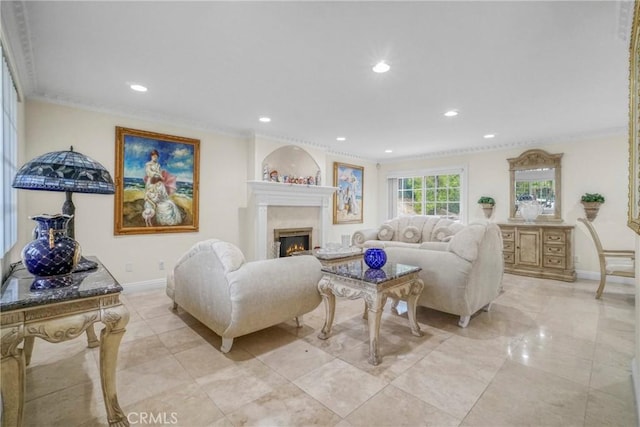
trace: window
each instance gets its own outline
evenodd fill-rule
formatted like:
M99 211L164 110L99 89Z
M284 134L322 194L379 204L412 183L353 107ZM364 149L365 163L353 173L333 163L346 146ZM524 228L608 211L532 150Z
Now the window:
M11 186L11 181L16 172L17 156L17 106L18 98L16 89L8 67L6 56L3 47L2 52L2 78L0 88L2 99L2 107L3 113L1 123L1 131L3 142L0 151L2 158L0 165L0 181L2 185L2 193L1 197L2 207L2 214L0 218L0 228L3 237L0 242L0 249L2 249L2 259L17 241L17 193Z
M463 200L464 168L459 168L443 170L429 170L403 173L399 172L390 174L390 216L405 215L435 215L444 216L463 221Z

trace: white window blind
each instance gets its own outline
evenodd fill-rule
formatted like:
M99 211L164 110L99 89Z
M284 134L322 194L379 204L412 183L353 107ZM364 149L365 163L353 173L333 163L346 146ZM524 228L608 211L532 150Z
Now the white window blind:
M2 160L0 164L0 180L2 184L2 214L0 218L0 228L2 232L2 238L0 243L3 259L6 254L17 241L17 191L11 187L12 179L16 172L17 158L17 110L18 96L7 62L4 50L2 48L2 82L0 89L2 96L2 107L3 111L1 123L2 145L0 153Z

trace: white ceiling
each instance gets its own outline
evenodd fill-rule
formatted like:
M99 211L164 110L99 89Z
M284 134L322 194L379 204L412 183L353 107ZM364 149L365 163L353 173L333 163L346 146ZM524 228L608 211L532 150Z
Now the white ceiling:
M327 150L382 162L402 158L448 154L512 146L576 140L587 137L626 134L628 116L628 42L633 3L616 1L522 2L449 1L443 2L113 2L2 1L3 32L7 35L25 97L240 135L256 134L323 147ZM387 74L374 74L370 68L382 58L392 66ZM148 86L148 93L136 93L127 88L130 81ZM456 118L444 118L443 113L453 107L461 112ZM273 118L267 125L257 121L262 114ZM487 132L498 135L492 140L482 139ZM337 136L346 136L346 142L335 141Z

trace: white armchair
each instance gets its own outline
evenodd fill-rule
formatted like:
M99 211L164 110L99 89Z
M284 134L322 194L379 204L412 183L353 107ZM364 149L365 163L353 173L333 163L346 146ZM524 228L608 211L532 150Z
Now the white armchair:
M198 242L180 258L168 276L166 293L174 302L174 308L181 307L221 337L222 341L221 351L225 353L230 351L234 338L263 329L293 318L298 318L316 308L322 300L316 286L321 277L321 263L311 255L246 262L240 249L230 243L214 239Z

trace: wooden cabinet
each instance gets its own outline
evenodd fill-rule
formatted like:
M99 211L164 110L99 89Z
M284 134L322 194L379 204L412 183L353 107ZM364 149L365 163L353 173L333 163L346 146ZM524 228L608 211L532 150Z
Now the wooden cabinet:
M567 281L576 281L576 274L573 259L573 234L574 226L549 224L498 224L502 232L505 272L533 277L546 278Z

